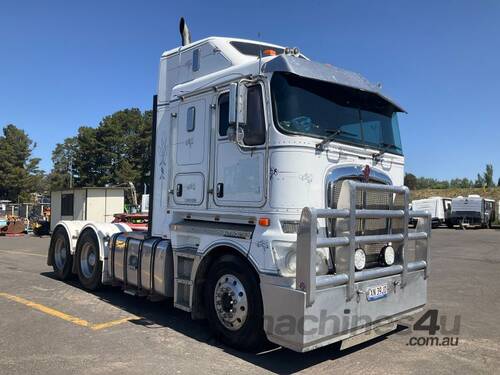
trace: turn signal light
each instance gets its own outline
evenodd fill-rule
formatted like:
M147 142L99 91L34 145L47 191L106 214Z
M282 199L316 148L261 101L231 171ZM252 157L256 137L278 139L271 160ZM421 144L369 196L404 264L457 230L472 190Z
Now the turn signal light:
M259 221L258 222L260 226L264 226L265 227L270 226L270 219L268 218L259 218Z

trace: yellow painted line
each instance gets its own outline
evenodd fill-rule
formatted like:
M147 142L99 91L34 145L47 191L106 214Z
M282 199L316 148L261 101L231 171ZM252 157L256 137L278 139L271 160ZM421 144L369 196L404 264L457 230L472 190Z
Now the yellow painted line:
M54 317L70 322L79 326L85 327L89 328L93 330L99 330L108 328L127 322L131 320L138 319L138 317L134 316L129 317L98 324L94 324L87 321L74 316L70 315L49 307L31 301L8 293L0 292L0 296L5 298L19 303L37 310Z
M26 252L20 251L16 251L6 250L0 249L0 252L4 252L6 253L20 255L24 255L37 256L46 258L48 256L45 254L41 254Z
M131 320L138 319L137 317L133 316L134 317L129 317L116 320L104 323L98 324L93 324L89 327L93 330L99 330L108 328L127 322Z
M87 327L90 325L88 321L72 316L51 308L28 300L17 296L6 293L0 293L0 296L19 303L40 311L47 314L75 324L80 326Z

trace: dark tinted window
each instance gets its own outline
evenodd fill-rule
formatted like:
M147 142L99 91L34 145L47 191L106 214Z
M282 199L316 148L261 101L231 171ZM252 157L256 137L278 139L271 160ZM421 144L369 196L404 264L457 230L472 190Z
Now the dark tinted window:
M247 123L244 128L245 132L244 143L250 146L262 145L265 141L265 121L262 96L262 90L260 85L256 85L248 88L247 105Z
M73 203L74 199L73 194L62 194L61 197L61 215L64 216L73 216Z
M230 42L232 46L236 48L239 52L246 55L255 56L260 56L261 51L264 57L263 50L274 50L277 55L284 53L284 49L251 43L234 41Z
M247 96L247 123L244 127L245 131L244 143L249 146L262 145L265 141L265 121L262 96L262 91L260 85L248 87ZM219 106L219 136L226 136L229 123L229 93L224 93L219 98L218 104Z
M334 134L334 140L380 149L392 153L402 155L402 149L396 111L393 105L376 95L347 87L301 77L291 74L275 73L271 81L271 89L275 121L279 129L289 133L324 138Z
M219 106L219 135L221 136L225 136L227 135L227 131L229 124L229 94L227 93L223 93L219 98L218 104Z
M193 106L191 107L189 107L187 111L187 132L191 132L194 131L195 127L195 107Z

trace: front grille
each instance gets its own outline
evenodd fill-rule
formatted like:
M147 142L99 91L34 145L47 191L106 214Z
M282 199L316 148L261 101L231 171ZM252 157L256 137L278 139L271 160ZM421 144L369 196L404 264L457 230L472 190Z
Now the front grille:
M294 234L298 232L299 222L297 221L280 221L283 233L292 234Z
M378 209L389 210L404 209L404 201L400 194L395 195L388 192L366 191L361 190L357 191L356 204L356 209ZM404 219L390 219L383 218L379 219L357 219L356 236L369 235L380 235L390 233L402 233L404 229ZM381 250L387 243L373 243L361 246L365 252L367 257L367 268L378 266L378 259ZM329 208L339 208L337 205L339 200L342 184L346 180L338 180L337 182L328 182L328 200L327 204ZM335 233L336 219L326 219L327 237L336 237ZM333 259L335 256L335 248L330 249ZM367 182L374 183L380 183L372 180Z

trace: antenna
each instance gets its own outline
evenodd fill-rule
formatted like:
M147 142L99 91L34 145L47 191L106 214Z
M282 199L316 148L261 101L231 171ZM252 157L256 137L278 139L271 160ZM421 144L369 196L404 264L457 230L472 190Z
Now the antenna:
M259 62L258 75L262 74L261 73L261 69L262 53L262 47L263 46L259 45ZM259 32L258 31L257 36L260 43L261 41L261 33Z

